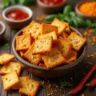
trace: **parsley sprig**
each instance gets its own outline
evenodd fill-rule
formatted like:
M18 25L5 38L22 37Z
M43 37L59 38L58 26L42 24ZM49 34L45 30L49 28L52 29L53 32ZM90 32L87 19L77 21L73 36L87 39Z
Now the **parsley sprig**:
M3 45L5 46L1 47L6 50L8 50L10 47L9 43L7 43Z
M67 87L71 87L73 85L69 82L65 81L64 82L60 82L60 85L62 88Z

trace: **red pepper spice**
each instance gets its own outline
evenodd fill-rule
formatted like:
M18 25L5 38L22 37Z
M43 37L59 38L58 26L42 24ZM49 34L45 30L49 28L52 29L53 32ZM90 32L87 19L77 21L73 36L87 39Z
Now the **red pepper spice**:
M93 66L87 74L80 82L75 88L70 91L67 95L74 95L78 93L80 90L81 92L81 90L84 86L84 85L92 74L93 74L96 69L96 64L93 65Z
M60 4L65 0L41 0L44 4L51 5L56 5Z
M88 84L85 85L91 87L92 87L96 86L96 78L92 79Z
M7 12L7 16L9 19L16 20L21 20L25 19L29 16L28 13L25 12L21 10L14 10L10 11L8 14Z

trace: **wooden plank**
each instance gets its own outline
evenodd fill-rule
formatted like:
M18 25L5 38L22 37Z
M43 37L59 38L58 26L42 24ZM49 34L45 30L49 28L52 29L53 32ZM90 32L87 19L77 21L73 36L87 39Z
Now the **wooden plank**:
M3 53L7 52L8 54L10 52L10 48L7 50L6 50L1 46L4 46L7 42L10 46L11 41L10 43L10 29L7 25L6 28L7 29L6 32L4 40L0 41L0 55ZM1 96L7 96L7 92L3 91L3 87L1 79L1 74L0 77L0 92ZM2 67L1 65L0 68Z

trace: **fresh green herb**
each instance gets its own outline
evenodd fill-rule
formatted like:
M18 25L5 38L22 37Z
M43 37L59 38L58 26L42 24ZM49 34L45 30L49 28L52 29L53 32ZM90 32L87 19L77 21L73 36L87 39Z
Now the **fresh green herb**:
M7 42L3 47L3 49L7 50L11 47L10 46Z
M16 34L17 32L17 30L12 30L12 33Z
M82 17L77 16L71 5L66 5L63 10L63 13L53 14L49 15L44 19L47 21L51 21L55 19L53 18L57 18L61 20L62 21L68 22L71 26L80 27L85 27L92 28L96 28L96 20L92 21L86 19L80 18Z
M64 82L60 82L60 85L62 88L67 87L71 87L73 85L69 82L65 81Z
M2 0L2 5L1 3L0 8L4 9L5 8L6 8L11 5L18 4L28 6L35 2L37 0Z

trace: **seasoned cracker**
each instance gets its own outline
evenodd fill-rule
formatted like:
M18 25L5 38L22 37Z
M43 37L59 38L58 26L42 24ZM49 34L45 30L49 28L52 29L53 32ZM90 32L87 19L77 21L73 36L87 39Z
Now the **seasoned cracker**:
M7 64L12 61L15 57L14 55L6 53L2 53L4 54L0 55L0 63L1 65L6 64Z
M23 83L28 81L30 79L29 76L21 76L23 77L19 77L19 83L13 86L11 89L16 90L20 89L23 85Z
M14 71L12 72L7 74L3 76L2 75L3 87L5 91L6 91L14 86L14 85L19 83L19 79L17 74L16 71Z
M36 54L43 53L51 51L52 47L52 41L53 41L52 37L49 36L44 38L39 39L34 42L32 50L33 52L31 53Z
M69 35L68 40L72 45L74 49L78 51L78 49L79 51L81 47L85 44L86 40L86 38L84 38L79 35L75 32L73 32Z
M29 25L22 30L23 32L23 34L31 33L31 37L35 39L38 38L38 37L41 33L41 24L38 23L34 21L32 21Z
M49 33L55 31L57 34L58 30L58 27L50 24L47 24L43 23L41 27L41 33L44 34Z
M64 32L60 35L65 39L67 39L69 35L65 32Z
M23 34L25 35L16 36L16 50L19 51L24 51L28 50L28 49L31 45L31 35L29 34Z
M71 63L77 59L77 51L73 50L71 50L69 55L66 57L67 63Z
M50 52L43 54L42 55L42 59L44 62L47 68L51 68L64 64L62 63L66 63L66 62L65 58L61 55L60 51L56 48L53 48Z
M55 18L53 22L50 24L58 27L58 33L59 35L66 29L67 25L67 24L63 22L56 18Z
M40 54L34 55L33 55L32 51L33 53L33 45L31 45L31 46L24 55L24 59L25 58L30 62L33 64L37 65L37 63L38 65L41 60L41 58Z
M57 35L55 31L48 33L38 36L38 39L43 38L47 38L45 37L51 36L53 39L53 41L57 41Z
M61 53L64 57L69 56L67 55L71 53L70 52L72 48L72 46L70 42L69 43L67 39L63 39L62 37L60 38L59 36L58 45L59 46L57 46Z
M19 90L20 93L23 94L27 95L28 96L35 96L39 88L40 84L39 82L31 79L27 80L26 82L22 81L22 86Z
M6 74L10 73L14 71L16 71L18 75L20 74L22 66L21 67L21 63L17 62L12 62L8 63L8 64L3 66L0 71L0 74Z

